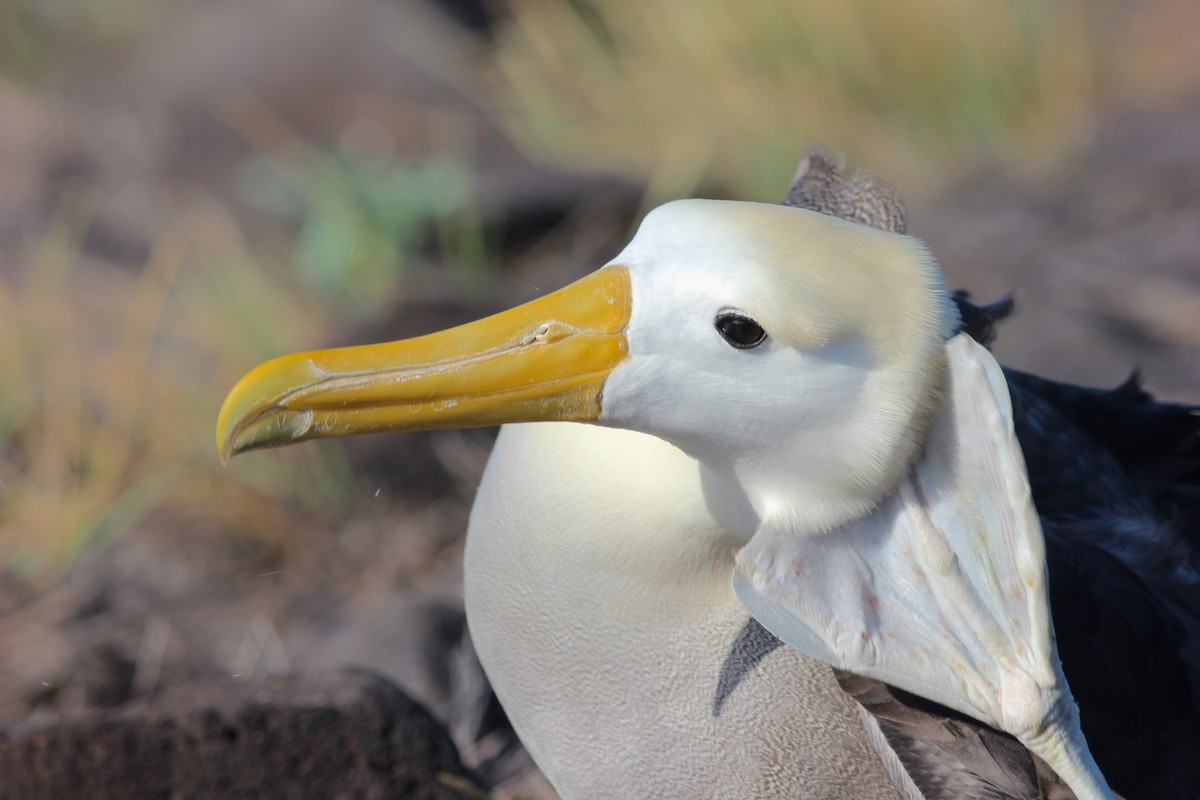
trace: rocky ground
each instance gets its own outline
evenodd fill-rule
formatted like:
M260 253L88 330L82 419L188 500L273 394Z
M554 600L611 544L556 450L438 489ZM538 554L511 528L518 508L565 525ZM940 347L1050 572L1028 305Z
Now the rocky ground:
M524 797L551 797L510 736L474 660L461 613L459 562L467 509L491 439L486 431L363 440L348 449L362 490L357 510L346 519L284 518L282 539L228 535L192 517L153 513L102 555L87 559L54 586L40 588L9 574L0 584L0 798L474 797L482 788ZM54 100L0 85L0 270L10 270L19 244L44 226L66 186L101 197L84 249L96 278L143 262L156 234L174 216L215 199L238 210L234 169L248 146L223 121L231 85L244 87L314 140L335 141L356 114L353 96L384 90L398 98L395 116L379 123L414 149L435 132L473 138L482 214L507 232L515 264L488 298L463 302L435 293L408 301L384 322L346 333L346 340L368 340L442 327L523 298L598 263L620 243L639 204L639 190L614 179L557 172L529 162L471 97L471 57L478 47L459 21L424 5L281 0L245 8L235 1L200 4L143 51L75 76ZM1167 108L1115 111L1053 171L1029 174L986 165L941 196L911 209L910 232L926 239L951 281L983 300L1013 292L1019 313L1002 328L996 351L1013 366L1061 379L1110 386L1140 367L1150 388L1168 397L1200 402L1200 101ZM413 64L401 54L414 49L444 54ZM261 224L252 208L242 208L248 231Z

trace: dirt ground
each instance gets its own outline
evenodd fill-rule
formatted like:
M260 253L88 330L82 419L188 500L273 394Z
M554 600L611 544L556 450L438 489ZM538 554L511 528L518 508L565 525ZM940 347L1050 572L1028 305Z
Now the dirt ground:
M490 431L370 438L347 447L358 488L354 510L344 517L285 516L275 536L233 535L202 519L160 508L108 549L83 560L58 583L39 587L11 573L0 580L0 760L50 774L79 751L56 745L58 732L128 724L128 737L161 736L161 717L208 708L235 727L248 722L222 700L257 682L286 697L281 678L332 674L330 687L296 691L334 694L336 685L387 693L340 667L362 666L403 688L444 723L458 751L443 753L447 770L489 789L530 769L490 698L469 646L461 613L460 556L470 499L488 453ZM621 243L639 207L639 188L612 177L564 173L530 162L474 99L481 90L472 64L480 46L462 23L473 5L453 3L457 19L420 4L291 0L246 4L223 0L194 6L144 49L69 72L53 97L0 83L0 274L12 273L19 251L47 225L66 189L101 197L83 246L93 280L138 269L160 229L187 210L217 202L234 210L250 238L271 226L234 188L249 145L225 124L231 86L252 94L313 141L336 141L362 110L355 99L374 91L395 97L390 117L373 120L414 153L446 134L473 140L481 213L505 231L510 266L488 297L458 301L437 290L418 292L385 320L342 334L342 341L368 341L443 327L522 299L598 264ZM987 164L939 196L912 207L909 232L926 239L952 284L983 300L1014 293L1019 313L1002 327L996 350L1002 361L1025 370L1082 384L1113 385L1140 368L1150 389L1170 399L1200 401L1200 98L1168 107L1115 110L1053 170L1032 174ZM471 796L427 775L434 789L366 780L347 796ZM228 797L229 785L192 786L146 787L144 796ZM0 798L56 796L47 782L11 783L0 774ZM313 758L325 729L316 724L282 745ZM280 782L244 796L304 796L304 789ZM517 796L552 797L551 791L527 774ZM37 758L12 760L32 736L48 743ZM418 724L398 700L394 724ZM402 55L414 48L425 54L419 66ZM358 766L377 778L392 767ZM270 454L251 456L268 470ZM179 690L209 691L180 700ZM239 770L267 769L250 759Z

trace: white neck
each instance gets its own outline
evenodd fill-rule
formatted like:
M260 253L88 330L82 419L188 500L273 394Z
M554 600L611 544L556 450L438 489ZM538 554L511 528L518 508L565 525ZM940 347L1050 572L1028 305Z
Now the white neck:
M894 488L915 460L929 423L940 403L945 361L940 349L888 364L873 363L859 340L850 337L810 352L777 347L770 353L750 355L723 374L709 369L702 361L679 360L670 325L653 340L660 352L637 351L637 308L630 332L631 356L607 379L602 425L636 430L662 438L700 461L715 475L744 495L758 519L803 533L820 532L866 513ZM767 357L773 360L773 369L752 382L750 375ZM675 386L697 386L687 404L680 402ZM697 335L685 328L679 336Z

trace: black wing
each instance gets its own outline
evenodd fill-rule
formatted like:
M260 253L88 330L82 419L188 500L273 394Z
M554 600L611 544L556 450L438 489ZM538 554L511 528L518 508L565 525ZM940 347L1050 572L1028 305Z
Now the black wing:
M1081 709L1081 724L1097 762L1115 790L1129 798L1200 798L1200 612L1200 527L1200 415L1194 407L1156 402L1137 385L1136 377L1111 391L1082 389L1007 370L1014 406L1014 419L1046 539L1052 613L1064 672Z

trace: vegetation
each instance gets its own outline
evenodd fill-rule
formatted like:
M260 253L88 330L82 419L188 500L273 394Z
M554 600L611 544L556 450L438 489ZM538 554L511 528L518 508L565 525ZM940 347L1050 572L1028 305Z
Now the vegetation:
M181 219L160 235L141 273L121 276L81 261L79 245L88 223L85 212L67 206L26 261L19 279L0 283L0 372L6 376L0 395L0 482L0 559L31 575L52 575L91 548L124 533L153 510L168 503L177 513L199 515L228 530L279 530L279 501L316 506L339 501L347 482L336 448L292 453L269 471L248 463L223 471L215 457L212 418L239 368L290 349L315 345L329 336L330 316L296 287L285 270L250 252L230 220L220 215Z
M1085 132L1101 104L1176 87L1193 72L1181 61L1190 50L1177 31L1194 29L1182 2L1096 3L1087 0L881 3L870 0L758 0L750 3L680 0L655 2L583 0L565 3L512 0L512 22L504 27L495 58L499 77L511 93L505 116L531 153L548 154L562 163L623 171L648 181L652 201L687 195L706 183L738 197L772 199L779 196L797 156L797 141L822 140L860 160L881 165L909 192L945 182L981 156L1046 164Z

